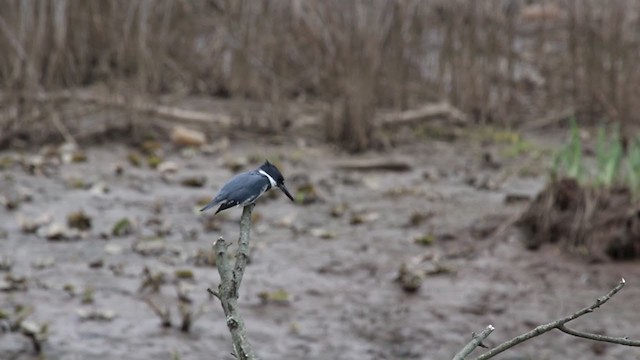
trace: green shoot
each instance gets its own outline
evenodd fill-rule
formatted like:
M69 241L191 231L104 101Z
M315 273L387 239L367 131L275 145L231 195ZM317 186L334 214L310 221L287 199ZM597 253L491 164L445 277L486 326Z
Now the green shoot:
M613 185L614 181L619 174L620 165L622 161L623 153L622 145L618 128L616 127L608 140L606 137L606 133L604 127L599 127L598 134L596 152L597 164L596 185L600 186L609 187Z
M636 138L630 145L628 150L627 159L626 166L627 164L627 181L635 197L640 193L640 139Z

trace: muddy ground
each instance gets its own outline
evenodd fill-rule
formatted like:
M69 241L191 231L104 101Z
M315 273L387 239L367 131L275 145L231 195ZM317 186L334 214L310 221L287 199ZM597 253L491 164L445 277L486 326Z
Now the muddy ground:
M527 155L503 156L505 147L462 138L452 142L433 139L416 140L387 152L350 156L322 144L307 146L296 140L268 143L255 139L233 140L229 148L211 154L183 151L164 145L164 157L177 165L177 173L164 175L145 164L135 168L128 159L131 147L112 143L85 148L88 161L44 168L34 174L18 163L1 171L0 191L8 200L30 191L32 200L21 202L16 209L0 208L0 227L5 234L0 241L0 253L6 266L0 276L26 277L26 283L13 286L5 279L0 297L0 308L8 314L16 304L34 308L27 320L48 326L49 336L42 349L45 359L232 359L230 338L218 300L210 298L205 289L218 283L218 272L195 254L207 252L218 235L236 241L241 210L234 208L205 228L211 215L196 212L198 202L209 197L233 174L229 164L245 157L254 163L265 156L279 161L293 191L310 180L321 199L306 205L290 203L281 193L259 200L252 241L252 256L242 284L240 304L254 346L261 359L450 359L470 338L472 333L492 323L497 329L485 343L495 345L536 326L587 306L614 286L623 275L629 281L626 288L601 309L575 322L575 328L616 336L640 337L638 304L640 268L636 262L592 263L564 254L550 244L534 252L525 249L516 231L506 226L527 204L526 200L545 185L544 163ZM553 331L503 354L502 359L640 359L640 350L613 345L601 345ZM53 223L65 223L68 214L82 209L92 220L89 232L75 240L46 240L44 232L23 233L18 214L32 220L50 213ZM334 166L338 161L380 157L407 160L412 168L406 172L340 170ZM30 340L17 332L0 333L0 359L36 359ZM205 305L206 311L186 334L180 331L176 284L188 288L193 309ZM418 292L406 293L395 279L403 262L428 273ZM171 306L173 326L165 329L144 299ZM141 290L145 266L154 274L164 272L166 282L156 294L148 287ZM135 221L133 233L113 237L114 224L125 217ZM206 176L204 187L186 187L180 182L188 176ZM0 157L30 157L34 153L3 152ZM85 318L92 311L111 320ZM193 279L176 279L178 274L188 278L188 270L193 271ZM153 242L148 248L138 246L140 241ZM115 174L119 164L123 174Z

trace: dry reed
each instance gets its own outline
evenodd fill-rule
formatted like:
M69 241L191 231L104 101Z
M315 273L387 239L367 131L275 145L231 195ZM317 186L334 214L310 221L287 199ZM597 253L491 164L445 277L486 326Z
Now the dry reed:
M470 114L478 123L491 122L511 126L572 111L582 120L620 121L623 127L637 121L639 103L634 100L634 89L640 85L640 67L636 59L640 49L640 1L558 0L531 1L505 0L476 1L450 0L308 0L255 1L249 0L134 0L94 1L72 0L8 0L0 3L0 84L2 88L0 116L0 142L45 119L50 111L63 111L55 106L38 104L26 94L90 87L104 83L113 91L140 96L156 96L164 94L219 96L268 103L270 112L264 130L277 132L286 127L287 106L292 100L325 102L327 139L340 143L352 150L364 150L373 144L375 129L371 121L377 108L404 110L431 101L446 100Z

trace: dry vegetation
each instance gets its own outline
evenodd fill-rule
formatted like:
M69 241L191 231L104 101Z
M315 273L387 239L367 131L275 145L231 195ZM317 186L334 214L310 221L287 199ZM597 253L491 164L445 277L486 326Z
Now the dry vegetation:
M70 121L98 111L96 104L67 106L37 98L33 94L105 86L112 93L124 94L128 98L154 98L165 93L177 97L200 94L269 103L265 131L280 131L292 121L288 110L293 100L315 104L325 120L327 138L356 151L373 146L376 131L372 119L376 109L401 110L444 99L471 115L475 121L511 125L531 121L535 126L576 113L582 121L609 119L623 121L623 126L638 117L633 95L640 82L640 72L636 59L640 44L637 34L640 2L619 0L478 1L446 0L305 1L289 0L265 2L246 0L146 1L10 0L0 3L0 79L2 85L1 142L18 135L33 141L46 124Z

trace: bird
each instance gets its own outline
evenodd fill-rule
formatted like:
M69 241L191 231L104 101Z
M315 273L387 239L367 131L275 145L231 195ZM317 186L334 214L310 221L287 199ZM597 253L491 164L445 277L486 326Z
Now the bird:
M256 169L236 175L223 185L215 197L199 211L203 212L219 204L220 205L214 215L222 211L239 205L246 206L255 202L260 196L274 187L278 187L291 201L295 201L293 196L289 192L284 183L284 178L278 168L267 160L263 164Z

